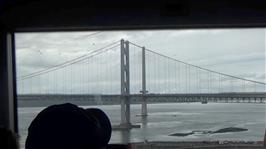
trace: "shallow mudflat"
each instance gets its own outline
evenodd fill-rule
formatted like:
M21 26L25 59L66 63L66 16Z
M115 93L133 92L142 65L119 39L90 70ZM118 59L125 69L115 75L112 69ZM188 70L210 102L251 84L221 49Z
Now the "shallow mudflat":
M168 135L171 136L175 136L182 137L195 134L195 133L208 134L223 133L234 132L238 132L247 131L249 130L245 128L231 127L226 127L228 128L223 128L215 131L205 130L196 130L191 132L183 133L175 133Z
M222 133L233 132L237 132L246 131L249 129L244 128L231 127L220 129L218 130L210 133Z

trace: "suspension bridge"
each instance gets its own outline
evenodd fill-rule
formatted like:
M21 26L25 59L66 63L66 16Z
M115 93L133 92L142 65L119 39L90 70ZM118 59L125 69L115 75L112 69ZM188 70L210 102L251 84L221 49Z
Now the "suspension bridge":
M147 116L147 102L213 102L222 102L265 103L266 99L266 83L243 78L208 69L194 65L185 62L156 52L131 42L123 40L114 42L104 47L90 52L74 59L22 76L17 77L17 84L18 100L39 100L56 99L64 101L69 99L89 101L95 99L106 101L118 101L121 105L121 126L130 127L130 104L134 101L142 104L142 108L141 115Z

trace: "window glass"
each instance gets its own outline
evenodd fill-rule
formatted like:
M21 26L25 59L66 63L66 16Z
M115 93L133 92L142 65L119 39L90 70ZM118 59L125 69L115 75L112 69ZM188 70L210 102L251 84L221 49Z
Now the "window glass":
M34 118L41 110L50 105L69 102L86 108L97 107L106 112L113 124L113 131L110 143L146 142L215 141L259 141L263 139L265 128L265 105L266 101L265 57L265 29L260 28L256 29L229 29L173 30L123 31L60 32L38 33L16 33L16 59L19 130L21 147L24 148L28 126ZM130 122L132 128L127 130L121 128L120 124ZM127 108L120 110L130 104L130 109Z

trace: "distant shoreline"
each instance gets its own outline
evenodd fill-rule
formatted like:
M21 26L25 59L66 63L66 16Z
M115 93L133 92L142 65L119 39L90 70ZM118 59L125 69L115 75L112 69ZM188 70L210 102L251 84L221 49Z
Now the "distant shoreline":
M185 142L187 141L179 142L157 142L159 141L153 142L145 142L135 143L131 143L131 147L132 149L137 148L141 148L160 149L162 148L167 149L179 148L182 149L218 149L216 148L223 149L265 149L265 147L263 147L263 141L232 141L221 140L217 141L191 141Z
M39 101L37 100L33 101L35 100L25 101L19 101L18 99L18 107L46 107L50 105L66 103L71 103L81 106L91 106L108 105L120 105L120 103L119 102L113 103L97 102L80 101L68 101L64 100L60 101L56 100L57 101ZM150 104L154 104L167 103L165 102L151 102L153 103L149 102L147 103ZM134 103L130 103L133 104L142 104L139 102L132 102ZM177 103L175 102L167 102L168 103ZM188 104L187 102L186 104Z
M120 102L103 102L89 101L85 101L63 100L53 100L55 101L47 100L43 101L37 100L18 100L18 107L46 107L50 105L66 103L72 103L81 106L91 106L108 105L120 105ZM170 101L168 102L146 102L149 104L154 104L171 103L176 103L178 102ZM179 102L181 105L181 103L185 104L196 103L202 103L200 102ZM132 105L137 104L141 104L141 102L133 102L131 103Z

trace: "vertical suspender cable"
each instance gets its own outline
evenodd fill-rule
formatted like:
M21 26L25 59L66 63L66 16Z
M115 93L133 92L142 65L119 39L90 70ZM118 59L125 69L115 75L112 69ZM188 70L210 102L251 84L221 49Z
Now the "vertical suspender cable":
M181 67L180 69L181 65L180 67L180 62L178 62L178 83L179 89L179 93L181 93L181 78L180 80L181 76Z
M177 93L177 62L174 62L174 89L175 87L174 92L175 93Z
M188 92L191 93L191 79L190 81L191 77L190 74L191 76L190 65L188 65L188 82L189 80Z

